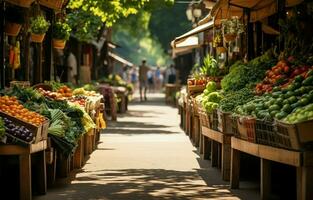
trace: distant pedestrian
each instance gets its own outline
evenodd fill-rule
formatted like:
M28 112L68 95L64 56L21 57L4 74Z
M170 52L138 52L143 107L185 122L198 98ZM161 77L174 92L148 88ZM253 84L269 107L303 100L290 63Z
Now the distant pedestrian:
M166 72L167 82L168 84L172 84L176 83L176 69L175 69L173 64L171 64L169 68L168 68Z
M160 67L157 67L156 71L155 72L155 84L156 90L160 90L161 89L162 81L161 83L162 79L161 81L162 77L160 76L162 76L161 72Z
M154 81L155 83L154 79L154 75L152 70L150 70L147 72L148 82L148 86L149 92L154 92Z
M139 68L139 81L140 97L140 101L143 101L143 97L145 101L146 100L147 100L146 94L148 85L148 79L147 74L150 69L149 68L146 64L146 60L143 60L142 63Z

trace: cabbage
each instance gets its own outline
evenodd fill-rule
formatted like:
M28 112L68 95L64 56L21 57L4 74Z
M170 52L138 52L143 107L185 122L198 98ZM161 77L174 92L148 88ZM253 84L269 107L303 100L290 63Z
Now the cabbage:
M222 98L222 96L217 92L213 92L209 94L208 97L207 96L209 102L212 102L219 103Z
M211 81L207 83L206 88L206 89L208 93L215 92L217 89L216 83L212 81Z

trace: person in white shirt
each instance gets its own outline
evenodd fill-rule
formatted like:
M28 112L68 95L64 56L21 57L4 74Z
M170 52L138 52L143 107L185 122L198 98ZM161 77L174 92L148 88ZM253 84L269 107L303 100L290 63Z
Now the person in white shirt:
M67 59L68 73L67 72L68 76L68 82L70 82L74 84L78 83L77 82L77 61L75 55L71 52L70 52Z

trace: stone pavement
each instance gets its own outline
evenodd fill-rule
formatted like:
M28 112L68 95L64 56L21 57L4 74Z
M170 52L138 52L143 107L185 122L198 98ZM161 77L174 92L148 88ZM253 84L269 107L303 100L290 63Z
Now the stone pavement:
M164 94L151 94L147 102L138 102L136 99L129 107L129 112L118 117L118 122L109 122L109 128L105 130L101 136L101 142L98 146L97 150L93 152L83 168L75 172L70 178L61 180L52 188L48 190L47 195L34 197L38 200L96 200L100 199L107 200L133 200L178 199L194 200L207 199L259 199L259 195L257 190L258 186L246 184L241 185L244 189L229 191L229 183L221 180L220 171L214 168L209 167L209 161L203 161L199 156L196 149L192 145L188 138L179 127L179 117L177 113L177 109L164 105Z

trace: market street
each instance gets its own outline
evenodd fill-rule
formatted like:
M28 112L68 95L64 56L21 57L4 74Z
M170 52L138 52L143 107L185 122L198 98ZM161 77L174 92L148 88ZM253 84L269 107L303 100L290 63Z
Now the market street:
M101 199L119 200L122 199L134 200L145 199L188 199L192 200L201 199L259 199L258 193L255 189L249 190L245 190L252 185L241 184L242 189L230 192L228 183L221 180L219 169L209 167L209 161L202 160L188 138L179 127L179 116L176 108L165 105L164 100L164 94L149 94L148 101L142 103L136 100L129 105L129 110L126 114L120 115L116 123L109 122L109 126L101 136L101 141L96 151L91 154L89 159L84 167L73 175L70 180L60 180L54 187L49 189L47 194L43 196L38 196L34 199L41 200L70 199L76 200Z

